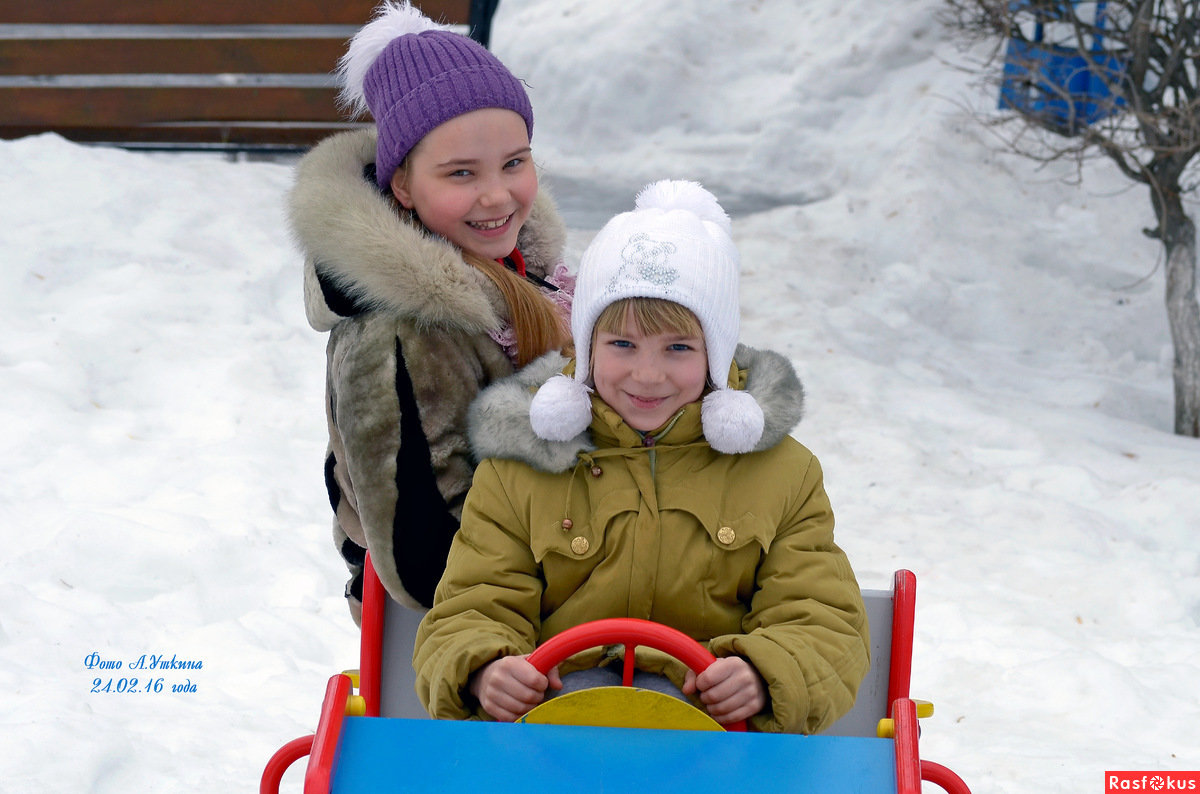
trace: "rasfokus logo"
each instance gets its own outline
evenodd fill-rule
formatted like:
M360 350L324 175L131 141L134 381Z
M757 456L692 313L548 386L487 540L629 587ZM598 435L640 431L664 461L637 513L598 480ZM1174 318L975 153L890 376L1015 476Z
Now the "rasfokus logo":
M1185 791L1200 792L1200 771L1171 772L1167 771L1106 771L1105 776L1105 794L1130 791L1149 792L1166 792Z

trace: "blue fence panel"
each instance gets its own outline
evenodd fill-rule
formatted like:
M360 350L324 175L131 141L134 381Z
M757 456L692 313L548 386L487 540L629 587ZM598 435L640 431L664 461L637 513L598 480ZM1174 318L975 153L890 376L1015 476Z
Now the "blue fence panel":
M1112 91L1110 86L1118 85L1126 69L1125 59L1101 52L1090 52L1086 56L1078 50L1057 45L1009 39L999 101L999 108L1017 110L1060 132L1074 134L1084 127L1121 111L1125 106L1125 99Z
M1011 37L1008 42L998 105L999 109L1012 109L1034 119L1047 128L1066 135L1076 134L1085 127L1124 110L1126 100L1112 89L1120 84L1127 69L1127 59L1104 49L1099 34L1089 51L1043 41L1043 25L1039 17L1032 41ZM1096 27L1103 28L1105 3L1097 3ZM1014 3L1013 11L1019 11L1026 3Z

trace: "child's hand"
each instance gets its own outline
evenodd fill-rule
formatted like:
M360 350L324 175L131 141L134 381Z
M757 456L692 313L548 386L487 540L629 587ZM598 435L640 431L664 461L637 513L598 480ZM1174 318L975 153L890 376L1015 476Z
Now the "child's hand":
M512 722L543 701L547 686L557 690L563 688L557 667L550 670L548 675L543 675L527 661L526 656L507 656L489 663L474 673L469 680L469 690L479 701L484 710L495 719L502 722Z
M749 718L763 710L767 702L766 686L756 669L741 656L720 657L698 676L693 671L688 670L682 692L689 695L697 691L709 714L719 723L725 724Z

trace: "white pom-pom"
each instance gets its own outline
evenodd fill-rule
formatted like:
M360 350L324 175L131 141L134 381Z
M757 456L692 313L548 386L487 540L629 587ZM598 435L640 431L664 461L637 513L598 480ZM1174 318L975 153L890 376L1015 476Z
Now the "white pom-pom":
M661 180L645 186L638 194L635 201L635 209L685 210L692 213L704 221L715 223L727 234L732 234L732 225L729 217L720 205L715 196L697 182L682 180Z
M535 394L530 406L530 420L532 428L537 436L548 441L570 441L589 427L592 415L590 394L592 390L583 383L565 375L556 375L545 382Z
M702 403L701 416L704 435L712 448L725 454L738 454L751 452L762 438L765 422L762 409L751 395L744 391L726 388L715 390L705 397Z
M339 59L336 70L341 86L339 102L352 118L368 112L363 86L366 74L387 45L398 36L430 30L452 30L449 26L436 24L407 0L401 2L385 2L376 11L374 18L358 31L351 40L346 54Z

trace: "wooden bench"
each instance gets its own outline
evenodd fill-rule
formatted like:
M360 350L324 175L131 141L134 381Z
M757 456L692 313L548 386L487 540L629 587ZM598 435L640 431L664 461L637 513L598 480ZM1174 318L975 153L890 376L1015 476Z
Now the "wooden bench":
M69 0L0 0L0 139L52 131L74 141L113 143L132 148L196 148L301 150L336 131L362 125L364 121L348 122L337 109L333 70L350 37L371 17L380 0L258 0L242 3L195 3L182 0ZM497 0L424 0L414 3L435 20L459 26L486 46Z

